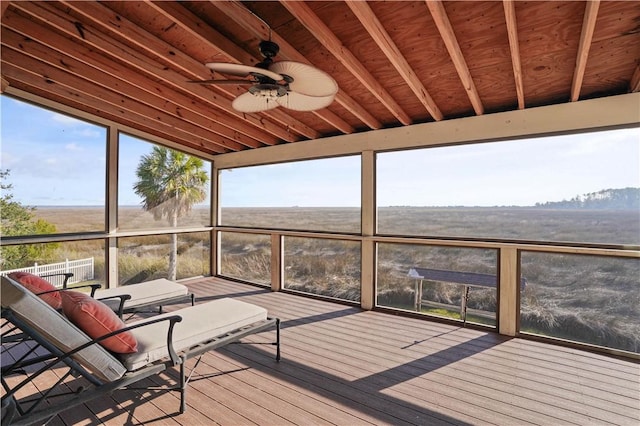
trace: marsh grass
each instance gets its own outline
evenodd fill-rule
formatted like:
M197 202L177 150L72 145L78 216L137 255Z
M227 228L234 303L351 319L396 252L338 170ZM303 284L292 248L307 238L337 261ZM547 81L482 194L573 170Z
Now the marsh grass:
M121 285L132 284L154 279L167 277L168 269L168 259L170 247L168 235L155 235L153 236L121 238L119 242L118 264L119 274L119 281ZM205 232L198 233L178 234L178 246L177 279L205 275L209 275L209 234Z
M356 302L360 302L360 244L356 242L294 237L285 237L284 244L284 267L285 271L284 282L284 288Z

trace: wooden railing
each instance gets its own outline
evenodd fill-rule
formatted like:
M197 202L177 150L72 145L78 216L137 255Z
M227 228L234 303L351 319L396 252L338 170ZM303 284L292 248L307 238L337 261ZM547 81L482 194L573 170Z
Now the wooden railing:
M530 252L573 255L586 255L616 258L640 259L640 251L635 247L626 247L622 246L539 242L533 241L515 241L450 239L407 236L343 234L289 230L258 229L222 226L213 229L213 241L219 241L213 247L214 263L212 267L213 275L219 275L221 258L220 233L256 235L270 236L271 244L271 289L277 291L283 288L285 255L283 248L283 240L287 237L318 238L319 239L357 241L361 243L362 266L361 273L361 291L360 306L364 309L376 309L376 288L377 252L376 247L380 244L403 244L421 246L437 246L441 247L495 249L497 254L496 277L496 287L498 304L496 315L497 331L501 334L511 336L519 335L518 325L520 316L519 303L523 280L520 274L520 254Z

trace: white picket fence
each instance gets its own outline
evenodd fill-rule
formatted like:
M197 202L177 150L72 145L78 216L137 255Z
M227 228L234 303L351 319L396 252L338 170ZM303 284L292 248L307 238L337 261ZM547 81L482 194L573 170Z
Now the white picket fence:
M94 280L94 257L85 259L73 260L67 259L63 262L41 265L35 264L30 267L21 268L10 270L0 271L0 275L7 275L13 272L28 272L37 275L43 275L72 272L74 276L69 279L68 284ZM65 277L61 275L45 278L57 288L61 288Z

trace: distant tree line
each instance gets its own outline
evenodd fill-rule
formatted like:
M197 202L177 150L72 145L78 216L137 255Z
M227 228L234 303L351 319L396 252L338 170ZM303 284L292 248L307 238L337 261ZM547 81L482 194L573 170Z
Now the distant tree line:
M599 191L576 196L569 200L564 200L555 202L535 203L536 207L545 208L574 209L631 210L640 210L640 188L627 187L618 189L606 189Z

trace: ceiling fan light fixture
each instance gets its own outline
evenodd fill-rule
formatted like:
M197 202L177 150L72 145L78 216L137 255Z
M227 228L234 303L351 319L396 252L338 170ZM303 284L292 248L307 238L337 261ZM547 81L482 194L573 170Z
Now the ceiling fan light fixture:
M286 86L281 85L277 84L257 84L249 88L249 92L255 96L260 97L266 97L274 100L287 94L287 90Z

